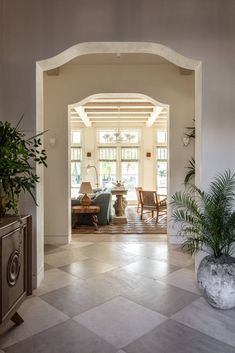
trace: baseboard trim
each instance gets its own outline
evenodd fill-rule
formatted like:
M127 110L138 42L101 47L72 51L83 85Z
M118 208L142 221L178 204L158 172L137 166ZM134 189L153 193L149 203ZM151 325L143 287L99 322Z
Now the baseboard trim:
M44 240L44 244L51 245L64 245L69 243L69 240L68 235L63 235L65 236L45 236Z

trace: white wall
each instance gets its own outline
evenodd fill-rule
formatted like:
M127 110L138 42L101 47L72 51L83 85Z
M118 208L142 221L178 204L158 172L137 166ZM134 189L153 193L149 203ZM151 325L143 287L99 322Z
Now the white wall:
M3 14L1 23L3 30L3 41L0 45L0 52L3 57L3 70L0 85L3 89L2 113L5 119L15 123L21 113L25 111L24 129L29 130L35 130L36 126L35 85L35 62L51 57L78 43L93 41L121 41L154 42L163 44L177 51L183 55L202 61L203 74L202 107L202 167L201 176L202 186L206 187L211 178L217 172L229 168L235 171L235 160L234 156L235 144L234 134L235 128L235 102L234 98L235 76L235 29L234 22L235 0L205 0L201 1L195 0L138 0L104 0L100 1L94 0L85 1L81 0L72 0L68 2L61 0L43 0L39 1L23 0L19 1L11 0L1 0ZM25 200L24 209L33 216L33 236L36 237L36 206Z
M61 68L59 76L48 76L45 72L44 77L44 128L49 131L45 146L48 152L48 167L45 171L45 232L46 242L65 242L68 237L70 206L68 200L69 195L68 148L68 127L67 110L68 104L73 104L93 94L108 92L131 93L140 93L148 95L156 100L170 105L170 135L169 146L170 170L169 197L177 190L181 189L185 173L185 167L194 152L192 143L187 149L183 147L182 138L186 126L190 126L194 117L194 75L186 76L180 74L178 67L172 64L144 65L71 65L67 64ZM154 158L150 160L144 159L141 172L144 187L153 188L155 167ZM85 152L89 150L94 157L96 149L96 138L95 129L84 128ZM143 151L151 150L154 156L154 132L152 128L143 128ZM48 138L53 135L57 141L56 146L52 148L48 143Z

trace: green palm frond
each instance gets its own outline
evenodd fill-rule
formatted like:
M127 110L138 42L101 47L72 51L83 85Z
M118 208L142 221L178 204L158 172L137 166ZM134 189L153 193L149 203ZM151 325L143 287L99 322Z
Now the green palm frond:
M184 180L184 184L186 185L188 184L190 179L195 176L195 160L192 156L192 158L189 162L189 166L185 167L189 170L188 171L186 175Z
M180 225L179 234L184 237L184 242L183 246L187 248L192 253L196 252L203 248L208 248L217 258L223 254L229 256L234 248L235 236L235 214L234 210L235 200L235 173L232 174L229 170L223 174L219 174L211 183L208 192L202 191L194 185L190 185L186 191L181 192L177 192L173 195L171 204L172 206L172 217L175 222Z

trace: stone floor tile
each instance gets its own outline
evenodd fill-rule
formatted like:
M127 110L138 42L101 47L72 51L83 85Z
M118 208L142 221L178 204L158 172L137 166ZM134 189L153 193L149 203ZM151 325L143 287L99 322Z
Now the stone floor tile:
M45 271L55 268L53 266L49 265L46 263L44 263L44 271Z
M113 289L109 286L104 285L95 287L90 285L86 283L82 283L78 282L78 284L71 285L48 293L42 296L41 295L41 299L54 306L59 310L65 313L71 317L84 312L111 299L117 295Z
M157 279L165 276L170 273L179 269L178 267L174 266L162 261L159 261L147 259L142 259L138 261L124 267L125 270L136 273L151 278Z
M192 265L194 262L194 258L189 254L185 252L180 251L170 250L170 251L159 254L157 259L160 261L165 261L170 264L173 265L180 267L186 267Z
M81 324L116 347L121 348L148 332L168 318L143 307L126 299L121 297L117 297L97 307L77 316L73 319Z
M156 328L139 339L132 343L126 347L123 348L126 353L234 353L234 348L226 344L220 342L208 336L181 324L173 321L169 320L164 322Z
M39 287L35 290L33 291L34 295L39 296L43 294L62 287L67 286L71 284L77 282L78 284L79 280L81 284L82 280L80 280L74 276L56 268L52 268L54 269L47 270L44 275L44 278L42 282Z
M188 268L182 268L160 279L161 282L167 283L172 285L200 295L201 295L201 293L198 287L196 278L195 271Z
M114 266L124 266L131 263L135 262L139 257L135 255L129 254L122 252L114 251L110 249L103 247L99 245L91 245L80 249L81 253L85 256L89 258L93 258L110 264Z
M73 241L69 244L68 244L60 246L61 249L65 250L69 250L77 248L85 247L93 244L92 242L78 241Z
M212 308L206 301L205 299L201 297L190 305L186 307L172 316L172 319L176 320L199 331L235 347L235 309L229 310L220 310Z
M106 342L101 338L96 335L92 332L72 320L69 320L64 323L53 327L45 331L31 337L27 339L16 345L9 347L6 351L6 353L81 353L116 353L116 349L110 344Z
M125 297L152 310L156 311L168 317L169 317L178 311L191 303L199 297L197 295L179 288L163 283L159 281L152 281L152 283L142 285L135 289L131 291L127 291Z
M81 248L75 249L77 248L74 249L61 251L56 253L45 255L45 260L44 258L45 263L46 263L52 266L57 267L65 266L72 263L77 261L81 261L87 259L87 257L82 254L80 250Z
M142 244L138 243L134 244L125 244L123 250L128 253L139 256L149 258L158 258L159 255L168 251L168 244L165 242L161 242L157 243L157 242L154 244L150 244L146 243Z
M60 267L60 270L62 270L71 274L79 278L86 279L111 270L115 268L115 267L109 264L91 258L83 261L75 262L69 265L62 267Z
M25 321L19 326L14 325L11 321L9 321L3 335L0 336L0 348L4 348L8 346L12 345L29 337L33 335L49 328L56 325L69 319L69 317L44 301L37 297L32 297L24 301L18 312Z
M45 244L44 247L44 251L45 255L48 254L59 252L64 250L60 248L59 245Z
M117 295L124 295L129 292L137 288L142 285L147 285L153 282L155 280L140 275L136 273L129 272L121 268L118 268L111 271L105 273L96 277L86 280L86 285L89 285L90 290L95 292L102 289L103 291L107 290L111 288Z

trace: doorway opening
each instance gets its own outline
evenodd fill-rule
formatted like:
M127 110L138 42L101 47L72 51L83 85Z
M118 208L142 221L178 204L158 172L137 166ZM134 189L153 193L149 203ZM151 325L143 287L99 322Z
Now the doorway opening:
M37 189L37 198L40 206L37 210L37 269L39 282L43 275L43 248L44 242L51 243L65 243L69 241L70 236L67 231L71 222L70 201L68 190L68 173L64 166L68 164L68 150L69 130L67 116L67 109L68 105L92 94L96 94L100 92L143 92L148 95L156 97L158 101L167 101L171 106L171 113L175 118L171 120L169 128L178 139L178 151L169 140L170 155L174 148L175 157L182 146L182 127L187 125L175 124L180 114L174 112L174 104L157 95L158 89L157 80L154 85L150 80L150 76L157 78L151 71L155 65L145 61L147 56L150 61L156 59L163 59L178 70L183 69L181 73L182 77L193 77L193 103L193 113L187 114L190 121L195 117L196 127L195 153L196 165L196 184L200 184L201 145L200 141L201 133L201 63L183 56L160 44L146 43L83 43L73 47L53 58L37 62L37 130L44 130L49 122L49 137L45 139L45 146L48 147L49 156L48 160L49 166L48 170L56 172L53 181L53 187L48 192L48 184L39 169L38 172L41 177L41 182ZM87 71L83 71L77 82L75 93L68 101L62 93L59 99L57 94L50 96L52 104L47 105L48 110L46 112L45 107L48 102L48 94L53 84L60 81L61 75L66 69L66 63L70 63L63 85L68 91L73 85L66 86L66 82L74 73L74 66L76 66L76 60L87 60L83 64ZM113 81L113 75L103 73L104 65L99 63L105 55L109 62L108 66L110 70L115 66L110 60L110 55L117 60L116 52L127 56L130 61L125 70L121 63L116 73L120 79ZM176 173L174 180L174 187L170 186L171 195L182 184L182 173ZM149 77L141 70L135 71L143 64L149 72ZM174 241L174 229L168 229L170 241ZM48 196L56 207L51 208L44 198ZM98 72L100 76L99 89L93 85L98 80L95 76ZM174 168L179 166L179 158L174 158ZM91 61L96 58L96 65L89 63L89 57ZM148 85L148 90L142 87L143 81ZM136 56L136 62L133 64L133 56ZM174 91L176 99L179 91ZM48 76L52 78L51 82L47 81ZM63 86L59 85L57 89L61 90ZM125 87L120 83L125 81ZM117 85L113 88L114 81ZM100 84L103 83L103 91ZM79 92L79 86L83 91ZM86 73L90 73L89 78ZM186 108L185 113L189 113ZM61 135L61 131L66 132ZM63 146L63 151L59 148Z
M161 223L156 224L157 210L153 212L154 218L149 212L145 212L146 217L140 217L140 207L137 208L137 189L156 191L158 200L167 199L168 175L167 139L168 139L169 106L161 103L150 97L139 93L103 93L90 96L68 107L68 117L70 124L70 141L69 176L72 206L81 205L82 194L79 193L82 182L89 182L93 190L91 197L91 204L100 206L102 210L98 215L99 233L124 233L129 234L166 233L166 211ZM116 212L115 205L116 198L114 194L111 201L108 197L104 203L104 193L111 193L117 183L121 183L125 193L122 198L126 223L122 226L116 227L118 221L123 223L124 219L115 217ZM73 215L73 234L97 232L97 228L91 229L87 224L92 224L89 215ZM75 228L76 220L81 226ZM80 207L75 209L80 212Z

